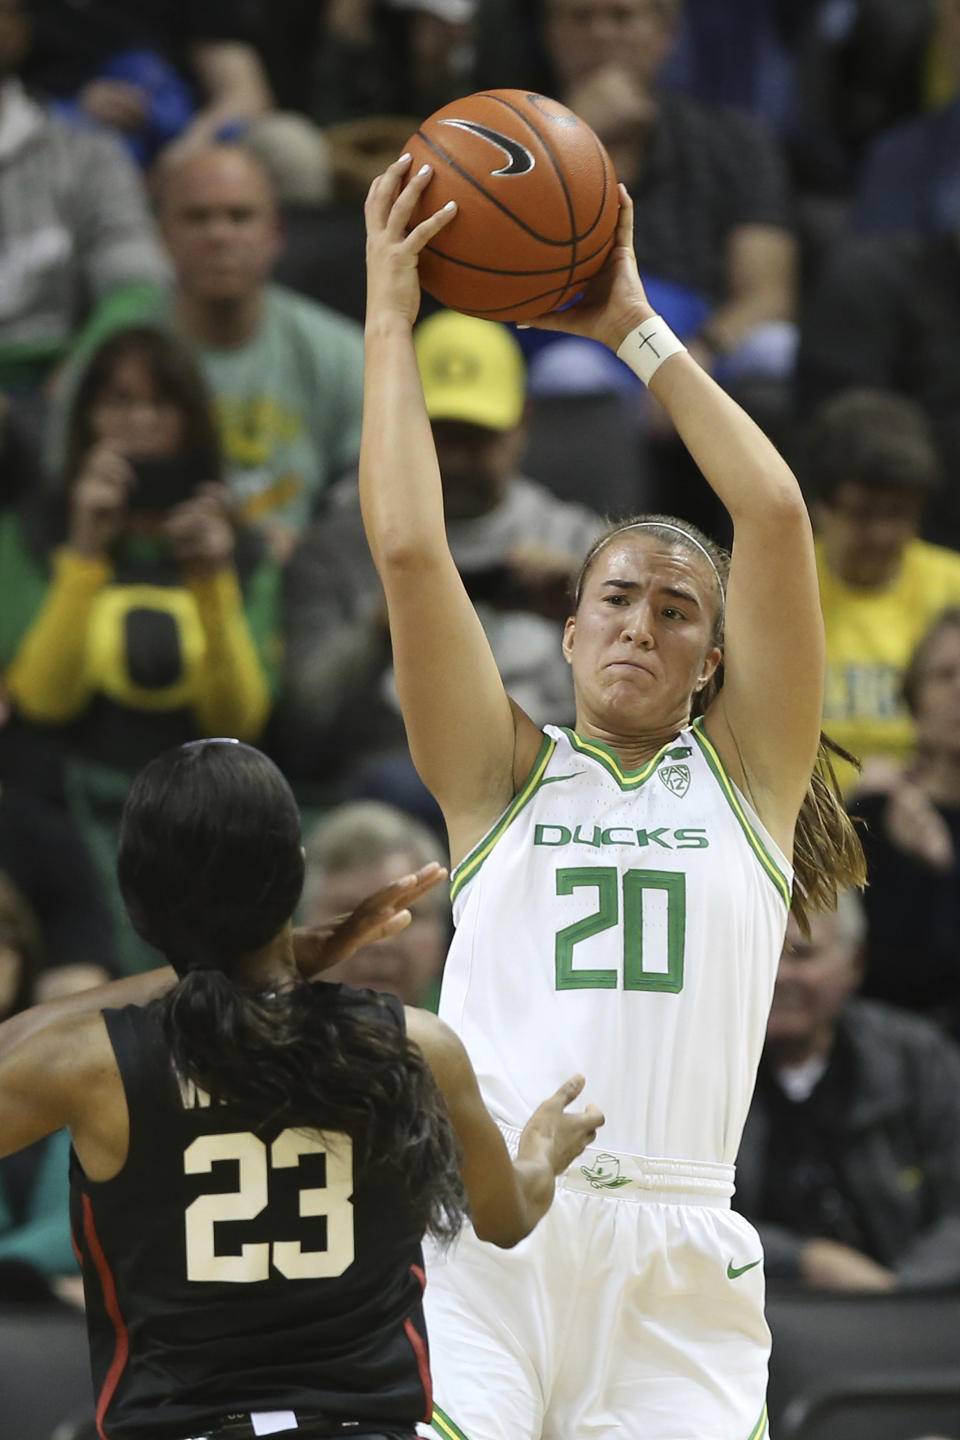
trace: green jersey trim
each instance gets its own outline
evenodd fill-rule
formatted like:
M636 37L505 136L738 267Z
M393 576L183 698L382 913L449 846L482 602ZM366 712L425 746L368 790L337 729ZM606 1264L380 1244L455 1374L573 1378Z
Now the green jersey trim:
M761 1414L755 1426L749 1435L748 1440L762 1440L767 1433L768 1413L767 1405L764 1404ZM458 1436L459 1432L453 1431L452 1434ZM465 1436L462 1440L466 1440Z
M466 1435L446 1414L442 1409L434 1403L430 1424L445 1440L469 1440ZM749 1439L754 1440L754 1436Z
M532 797L540 783L556 745L556 741L545 735L535 762L526 781L494 826L454 870L451 879L451 900L455 900L461 889L474 876L497 842L512 822Z
M562 727L573 748L578 752L592 758L601 764L624 791L631 791L643 784L655 771L666 750L676 743L676 737L665 743L653 757L636 770L629 771L624 769L616 752L604 742L594 739L586 740L567 727Z
M720 756L702 728L702 716L693 721L692 732L702 751L707 762L727 800L760 864L774 885L789 911L791 903L791 884L768 852L761 838L752 825L745 812L734 787L727 774Z

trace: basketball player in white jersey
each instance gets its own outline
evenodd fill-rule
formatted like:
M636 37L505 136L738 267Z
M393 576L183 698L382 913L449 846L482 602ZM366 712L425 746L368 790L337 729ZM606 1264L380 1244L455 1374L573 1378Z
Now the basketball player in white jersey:
M767 1434L765 1395L768 1348L761 1252L756 1232L729 1208L738 1145L754 1082L788 910L833 903L837 887L862 879L860 848L833 792L817 772L824 643L810 523L795 477L756 426L690 357L647 302L632 253L632 206L622 186L619 234L609 263L578 305L541 323L607 342L648 382L735 523L731 560L683 521L638 519L600 540L587 558L562 644L572 668L577 702L575 730L539 729L509 700L446 544L440 480L410 335L419 304L417 254L451 217L445 210L406 233L429 172L401 187L408 161L400 160L374 183L369 196L365 411L360 480L365 526L387 597L397 679L412 755L444 813L450 842L457 930L446 969L440 1011L467 1044L490 1109L512 1144L533 1099L577 1067L607 1116L602 1148L586 1152L562 1179L554 1211L535 1236L504 1257L468 1237L432 1265L426 1293L436 1396L431 1435L447 1440L758 1440Z

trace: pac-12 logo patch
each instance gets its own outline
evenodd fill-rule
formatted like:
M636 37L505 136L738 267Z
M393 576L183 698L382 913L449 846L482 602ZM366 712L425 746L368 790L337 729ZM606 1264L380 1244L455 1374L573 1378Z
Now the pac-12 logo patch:
M679 798L683 797L689 788L691 780L689 768L686 764L672 764L661 766L657 772L660 779L669 791Z
M535 156L524 146L514 139L492 128L477 122L454 118L449 118L438 122L476 135L501 150L507 159L507 164L490 172L494 176L515 176L525 174L533 170L536 163Z

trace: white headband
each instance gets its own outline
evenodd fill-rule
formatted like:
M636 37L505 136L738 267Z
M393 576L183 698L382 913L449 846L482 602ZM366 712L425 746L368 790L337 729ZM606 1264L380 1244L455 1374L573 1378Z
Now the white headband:
M605 538L604 545L615 538L619 534L634 528L651 528L672 530L697 548L706 558L714 574L721 597L721 606L725 606L725 590L717 566L713 558L703 544L692 534L681 527L668 522L656 520L648 520L624 525ZM597 549L603 549L603 544Z

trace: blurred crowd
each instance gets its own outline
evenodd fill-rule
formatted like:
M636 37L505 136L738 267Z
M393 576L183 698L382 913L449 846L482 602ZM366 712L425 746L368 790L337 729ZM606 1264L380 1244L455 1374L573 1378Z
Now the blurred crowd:
M117 821L130 776L159 749L200 736L235 735L267 749L296 786L308 833L307 923L348 909L369 890L445 852L438 813L410 763L393 680L385 607L361 526L355 477L362 401L363 194L431 110L477 88L515 86L561 98L596 129L635 200L637 257L651 299L698 358L774 437L800 474L814 522L829 657L824 728L861 766L838 757L836 773L865 839L871 885L811 929L788 934L734 1201L762 1231L771 1282L835 1290L960 1289L960 0L270 0L0 0L0 1013L154 963L123 918L112 871ZM573 570L606 519L645 510L682 514L725 542L727 524L656 404L621 363L593 343L444 313L426 296L416 345L440 461L451 547L511 693L535 720L572 720L572 690L558 644ZM0 1301L61 1285L71 1272L63 1143L0 1162ZM343 978L432 1004L450 928L446 901L427 898L408 931L355 957Z

